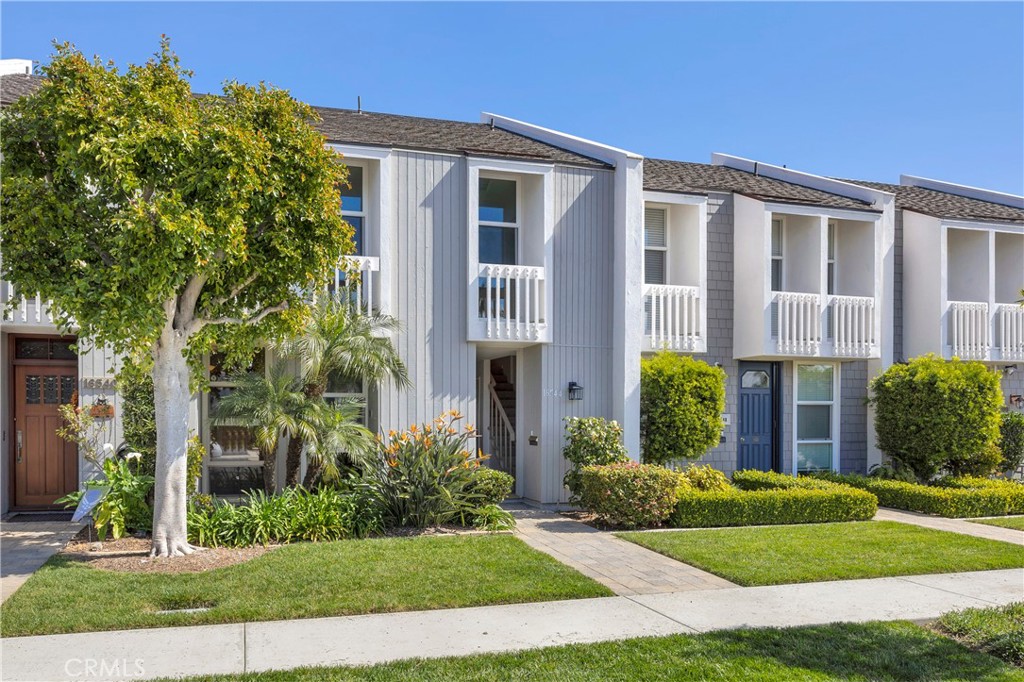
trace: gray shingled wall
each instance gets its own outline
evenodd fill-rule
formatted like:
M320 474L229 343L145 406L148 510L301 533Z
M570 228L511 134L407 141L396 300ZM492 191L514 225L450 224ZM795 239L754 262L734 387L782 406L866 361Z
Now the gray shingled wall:
M841 458L840 467L842 473L866 473L867 459L867 407L865 401L867 397L868 368L866 361L844 363L841 368L840 381L841 404L840 445Z
M903 210L896 210L894 225L894 275L893 324L892 328L893 334L893 362L899 362L906 359L903 355Z

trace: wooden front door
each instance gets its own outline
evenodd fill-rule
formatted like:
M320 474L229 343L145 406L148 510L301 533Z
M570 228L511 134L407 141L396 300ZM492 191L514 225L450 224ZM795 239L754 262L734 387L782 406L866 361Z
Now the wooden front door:
M77 450L75 445L61 438L57 433L61 420L58 409L61 404L72 402L77 383L76 366L49 364L19 364L14 366L14 505L19 508L52 507L57 499L78 488Z

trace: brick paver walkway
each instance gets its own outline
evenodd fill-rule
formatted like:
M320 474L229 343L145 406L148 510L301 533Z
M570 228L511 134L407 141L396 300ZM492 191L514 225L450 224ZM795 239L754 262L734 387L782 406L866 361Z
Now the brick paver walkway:
M905 523L933 529L953 532L988 539L1009 542L1020 546L1024 545L1024 532L1018 530L971 522L958 519L952 519L887 508L879 508L874 520L885 520Z
M509 509L517 521L517 536L532 547L549 555L605 585L621 596L728 588L736 586L729 581L593 528L587 525L552 512L517 505Z
M4 601L28 579L52 555L59 551L80 529L82 525L69 522L19 521L5 521L0 524L0 602Z

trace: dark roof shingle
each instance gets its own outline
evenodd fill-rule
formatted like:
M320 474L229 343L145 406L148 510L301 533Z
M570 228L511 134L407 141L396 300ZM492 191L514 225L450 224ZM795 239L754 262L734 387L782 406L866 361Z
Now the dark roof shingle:
M709 191L728 191L752 197L764 201L848 209L871 210L871 205L867 202L751 173L726 166L645 158L644 163L644 190L703 194Z
M858 180L843 180L847 182L894 193L897 208L938 217L965 220L993 221L1015 223L1024 223L1024 209L926 188Z
M323 120L316 126L330 142L372 146L397 147L410 149L518 159L579 166L609 168L606 163L568 150L486 124L366 112L325 107L313 107ZM39 76L5 75L0 78L0 104L7 105L36 90L43 79Z

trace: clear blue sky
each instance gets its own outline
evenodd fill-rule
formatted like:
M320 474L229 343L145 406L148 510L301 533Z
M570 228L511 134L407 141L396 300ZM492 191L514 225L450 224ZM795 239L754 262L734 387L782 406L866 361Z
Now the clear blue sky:
M223 80L267 81L290 90L296 97L318 105L354 107L359 94L367 110L476 121L481 110L497 112L653 156L707 162L716 150L823 174L894 182L903 172L1024 194L1024 4L878 4L427 4L115 3L33 4L4 2L0 8L2 56L47 60L53 39L74 41L84 52L123 62L142 61L157 49L160 33L167 33L185 65L195 71L194 91L216 91Z

